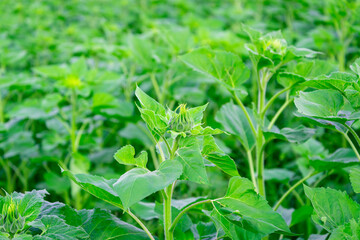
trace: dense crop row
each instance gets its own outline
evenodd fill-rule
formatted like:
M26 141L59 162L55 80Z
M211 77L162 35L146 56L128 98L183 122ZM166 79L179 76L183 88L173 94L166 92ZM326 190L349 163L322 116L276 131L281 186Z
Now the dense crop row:
M0 202L0 239L127 239L216 239L265 240L269 239L360 240L360 136L360 57L359 51L360 15L360 2L356 0L318 0L199 1L93 0L11 1L0 1Z

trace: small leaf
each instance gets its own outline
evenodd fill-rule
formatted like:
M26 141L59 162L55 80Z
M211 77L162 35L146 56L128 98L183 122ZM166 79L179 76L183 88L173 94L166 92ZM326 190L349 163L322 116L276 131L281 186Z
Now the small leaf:
M119 162L120 164L129 165L135 165L142 168L146 168L147 160L148 162L148 157L147 152L143 151L141 152L139 156L135 158L135 151L134 147L130 145L126 145L117 151L114 156L115 160Z

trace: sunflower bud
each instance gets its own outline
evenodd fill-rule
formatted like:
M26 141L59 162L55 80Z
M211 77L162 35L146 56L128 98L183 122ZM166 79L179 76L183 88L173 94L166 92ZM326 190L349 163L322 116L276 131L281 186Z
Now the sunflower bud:
M186 132L191 130L193 126L193 122L191 117L190 114L186 108L186 104L182 104L178 106L179 107L175 110L175 114L172 118L170 122L171 131L172 130L178 132Z
M73 89L78 88L82 86L82 82L81 81L78 77L71 75L67 77L66 77L63 82L63 85L66 87L71 88Z
M15 203L11 197L8 202L4 203L0 217L0 224L5 232L12 233L16 233L22 230L25 226L25 218L21 217L18 211L18 206L16 202Z
M273 38L267 41L265 46L266 48L266 50L268 50L274 53L282 55L286 52L286 43L283 39Z

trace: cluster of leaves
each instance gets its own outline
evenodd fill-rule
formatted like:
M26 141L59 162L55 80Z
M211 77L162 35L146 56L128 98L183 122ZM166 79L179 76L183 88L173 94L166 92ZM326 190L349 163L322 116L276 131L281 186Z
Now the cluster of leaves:
M25 194L15 192L4 197L0 197L0 208L1 212L0 217L0 239L28 240L33 239L67 239L71 240L84 239L146 239L146 235L142 230L132 226L120 220L108 211L99 209L85 210L76 210L62 203L58 202L53 203L43 200L48 193L44 190L34 191L23 193Z

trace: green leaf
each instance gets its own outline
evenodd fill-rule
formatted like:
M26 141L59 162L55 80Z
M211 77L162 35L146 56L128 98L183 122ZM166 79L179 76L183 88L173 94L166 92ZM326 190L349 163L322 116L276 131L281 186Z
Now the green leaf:
M60 79L65 77L68 71L65 67L56 65L50 65L46 66L42 66L33 68L33 71L36 73L45 77L57 79Z
M148 239L148 238L144 231L121 220L117 217L113 215L108 211L97 209L93 209L91 210L80 210L79 215L81 216L82 222L81 226L89 235L89 239L105 239L128 240L135 240Z
M213 137L208 135L209 136L204 136L203 141L202 151L201 154L209 161L214 164L220 169L231 176L239 176L235 162L226 154L220 149L216 143L214 138Z
M227 236L234 240L261 240L262 235L254 232L248 231L241 227L241 223L238 222L233 220L232 219L227 217L216 208L211 212L210 216L211 218L214 222L217 228L223 230Z
M33 190L30 192L25 192L25 194L19 193L14 192L16 193L11 194L11 198L12 197L14 201L18 202L18 210L20 215L25 218L25 221L28 222L34 221L38 216L40 213L44 198L47 193L45 190L35 191L37 190Z
M73 181L83 189L96 197L122 209L124 208L119 197L113 187L113 184L118 180L114 179L108 180L102 177L88 174L74 174L69 171L63 171L63 173L69 177Z
M239 88L249 77L250 73L249 69L245 66L240 57L232 53L224 51L218 51L212 50L208 48L199 48L179 57L184 62L190 67L197 71L215 79L219 81L227 87L234 90Z
M307 128L301 125L294 128L284 128L280 130L274 127L269 131L264 129L263 133L267 142L273 139L278 139L287 141L292 142L301 143L306 141L310 138L315 134L315 129Z
M291 227L297 224L305 221L310 218L312 213L313 213L313 209L311 206L305 205L301 207L296 209L295 210L292 214L290 226Z
M176 150L176 155L175 159L181 163L183 167L183 173L181 179L190 181L202 184L208 184L209 182L205 167L204 161L200 151L200 148L196 138L194 137L189 137L185 138L181 138L179 142L179 147L177 151Z
M337 149L334 153L327 157L323 159L321 158L311 158L309 163L315 170L320 171L324 171L332 169L339 169L356 165L359 165L360 163L352 149L348 149L340 148L341 149Z
M309 116L324 119L333 121L346 122L347 120L346 116L340 112L344 106L344 99L342 95L338 91L334 90L327 89L325 90L318 90L310 92L300 92L299 97L295 98L295 104L297 108L300 113Z
M137 86L135 93L135 94L137 98L140 102L142 108L153 111L156 114L163 116L165 116L166 112L164 107L148 95L138 87Z
M146 151L142 151L139 156L135 158L135 151L134 147L130 145L126 145L117 151L114 155L115 160L119 162L120 164L129 165L135 165L142 168L146 168L146 165L148 160L148 156Z
M250 230L256 232L265 236L271 233L276 232L287 234L292 234L286 223L279 213L275 212L268 204L264 198L256 193L253 184L248 179L239 177L232 177L230 180L227 192L225 197L215 200L223 207L233 210L233 214L239 215L247 226L246 230Z
M316 223L320 225L328 231L331 231L347 223L352 219L358 219L360 216L360 206L355 202L344 192L343 192L328 188L311 188L304 185L304 190L306 195L310 200L313 206L314 210L313 219Z
M40 229L42 232L41 236L35 236L34 239L65 239L74 240L86 238L88 237L88 234L81 227L77 227L66 224L64 220L55 215L51 215L49 216L43 216L42 218L35 221L31 224L32 227Z
M339 227L332 232L330 236L329 240L352 240L356 240L360 239L360 222L359 220L351 219L350 222L344 225Z
M255 144L255 137L252 131L249 123L242 109L236 105L232 103L228 103L223 105L216 115L216 121L220 122L226 131L238 137L240 141L246 150L250 150ZM252 120L254 125L255 120ZM247 111L250 113L252 111Z
M358 168L353 168L350 172L350 179L352 186L353 189L355 193L360 193L360 169Z
M340 72L336 72L332 73L328 76L323 76L323 75L312 79L308 79L306 82L302 83L302 86L310 87L320 89L329 89L336 90L342 92L348 87L352 85L357 82L357 77L354 75L350 73Z
M114 185L113 183L114 189L119 196L124 206L124 209L127 209L133 205L151 194L163 189L174 182L175 180L179 178L182 172L182 165L178 161L174 160L168 160L161 163L158 170L152 171L142 168L135 168L127 172L120 177Z

